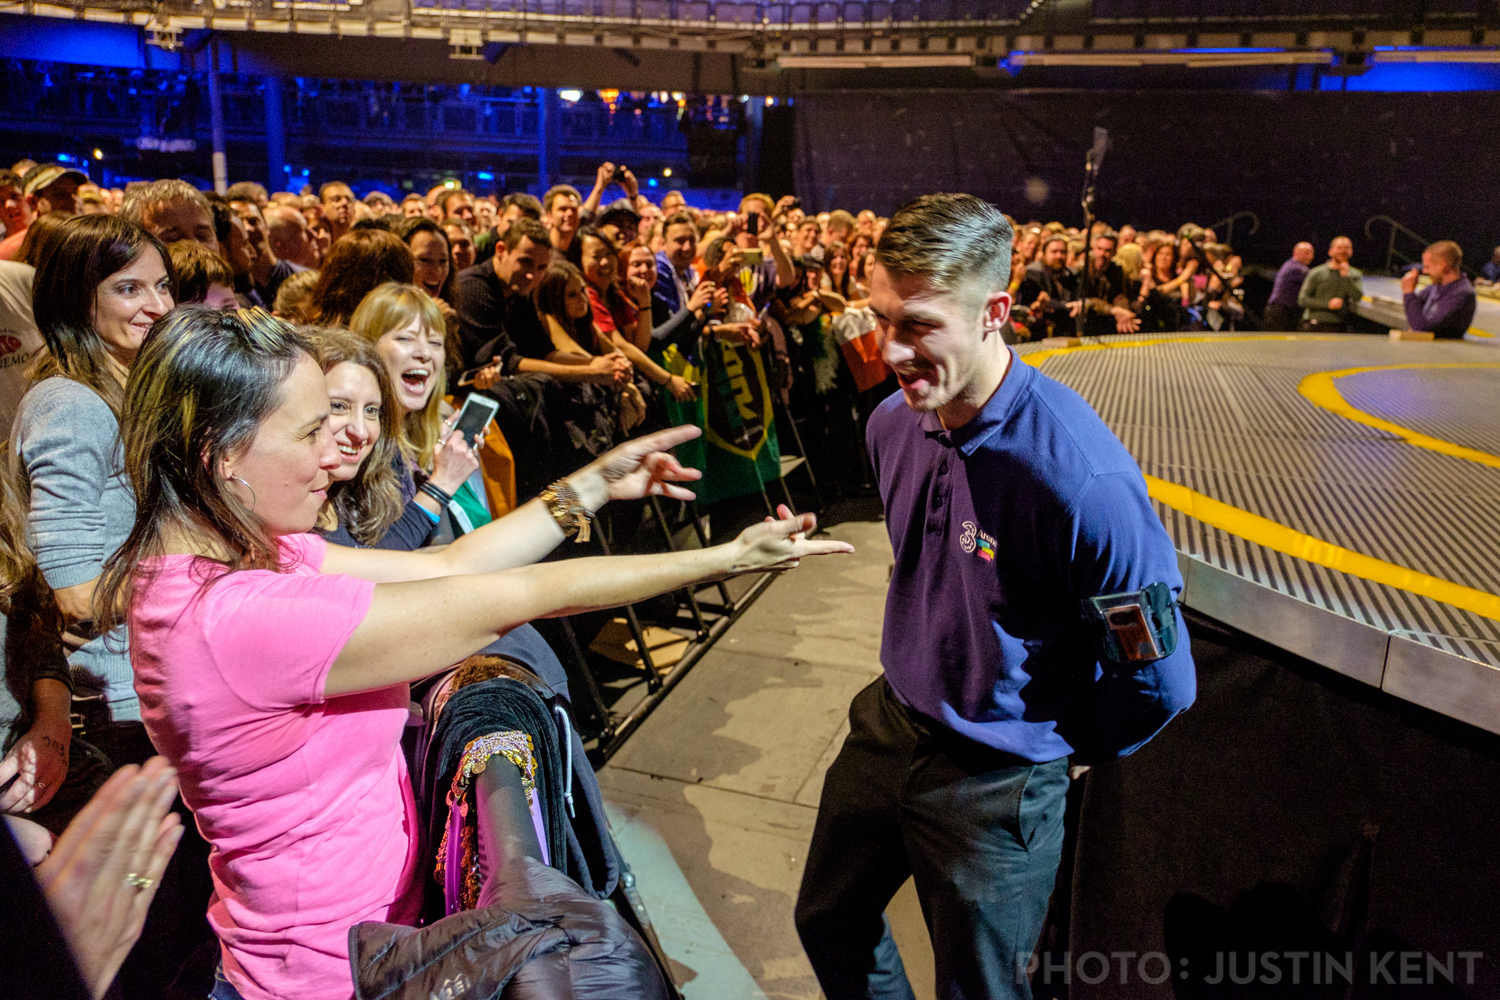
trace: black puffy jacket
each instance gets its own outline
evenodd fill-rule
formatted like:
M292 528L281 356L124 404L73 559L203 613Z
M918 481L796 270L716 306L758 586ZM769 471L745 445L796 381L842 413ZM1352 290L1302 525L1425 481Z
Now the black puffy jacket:
M477 909L457 913L423 928L372 922L356 925L350 932L350 953L356 1000L669 1000L670 994L646 946L610 905L587 894L563 873L523 856L487 880Z

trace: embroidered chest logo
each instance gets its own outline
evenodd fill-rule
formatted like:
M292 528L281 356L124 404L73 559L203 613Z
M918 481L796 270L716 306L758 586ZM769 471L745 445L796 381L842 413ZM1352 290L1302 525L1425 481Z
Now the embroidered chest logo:
M988 562L994 559L996 542L994 538L981 530L971 521L965 520L962 524L962 533L959 540L960 546L965 553L975 554L981 559Z

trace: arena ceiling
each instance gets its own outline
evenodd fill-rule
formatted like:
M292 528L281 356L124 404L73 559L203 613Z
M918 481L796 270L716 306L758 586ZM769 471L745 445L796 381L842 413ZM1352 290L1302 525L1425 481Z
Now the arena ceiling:
M1381 62L1500 62L1500 0L160 0L81 0L72 4L26 0L7 9L31 15L136 27L145 43L164 51L201 48L206 34L229 39L238 56L279 65L282 72L328 74L327 55L336 50L341 74L410 79L550 82L587 85L601 72L624 86L662 87L700 91L776 93L799 89L785 77L843 79L850 73L892 79L902 71L1000 76L1029 66L1116 67L1316 66L1329 73L1354 73ZM350 42L330 51L332 38Z

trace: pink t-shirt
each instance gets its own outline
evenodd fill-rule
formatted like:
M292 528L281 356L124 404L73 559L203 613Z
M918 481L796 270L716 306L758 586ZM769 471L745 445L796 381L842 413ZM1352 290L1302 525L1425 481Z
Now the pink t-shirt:
M368 920L415 924L420 906L415 805L399 741L408 718L409 685L325 699L324 682L334 661L371 606L373 582L319 572L327 544L314 534L282 537L284 572L232 572L204 590L201 581L217 566L186 555L150 560L130 618L131 658L144 722L155 746L178 768L182 794L212 848L210 866L216 891L207 915L222 944L225 975L248 1000L346 1000L353 993L346 941L351 925Z

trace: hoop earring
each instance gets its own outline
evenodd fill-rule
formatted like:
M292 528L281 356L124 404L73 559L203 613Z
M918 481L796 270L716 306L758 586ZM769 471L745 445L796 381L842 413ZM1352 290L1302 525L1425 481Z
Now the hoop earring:
M231 480L234 481L239 482L243 485L250 491L252 495L251 511L253 514L257 501L255 492L248 482L239 477L233 477L232 475Z

